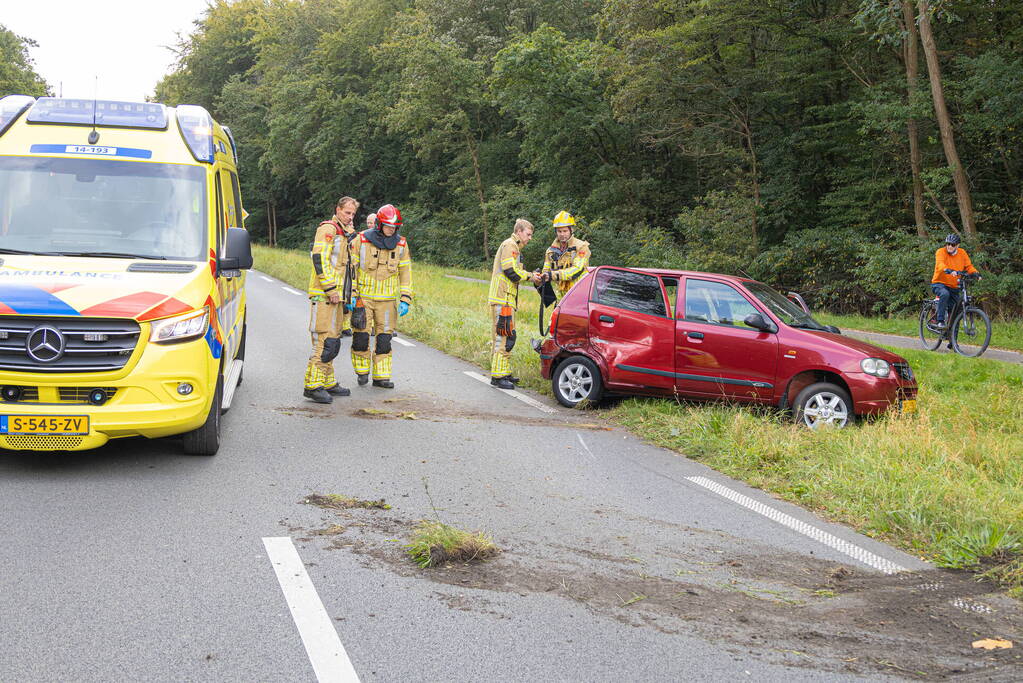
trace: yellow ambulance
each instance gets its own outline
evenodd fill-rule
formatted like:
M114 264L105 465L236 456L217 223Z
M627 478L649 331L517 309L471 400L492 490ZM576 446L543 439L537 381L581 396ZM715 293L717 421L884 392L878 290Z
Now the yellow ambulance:
M71 451L95 448L117 438L182 436L186 454L214 455L220 446L222 413L228 409L242 376L246 328L245 269L251 268L252 258L239 189L236 148L230 130L218 124L202 106L14 96L0 98L0 448L15 450Z

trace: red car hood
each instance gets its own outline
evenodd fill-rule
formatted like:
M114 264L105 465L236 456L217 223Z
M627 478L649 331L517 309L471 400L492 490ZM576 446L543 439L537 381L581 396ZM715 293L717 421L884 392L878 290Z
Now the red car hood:
M860 352L869 357L880 358L890 363L899 362L906 362L905 358L873 344L846 336L828 332L804 330L795 330L795 331L828 341L838 346Z

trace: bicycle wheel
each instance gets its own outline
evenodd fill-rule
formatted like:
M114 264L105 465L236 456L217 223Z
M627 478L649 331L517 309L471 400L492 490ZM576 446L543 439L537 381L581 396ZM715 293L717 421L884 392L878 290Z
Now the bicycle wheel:
M923 304L921 311L919 323L919 334L922 345L925 349L933 351L939 347L943 339L943 333L936 328L936 307L933 301L928 301Z
M952 342L954 350L963 355L969 357L978 357L988 348L991 336L991 323L989 317L982 309L969 307L958 316L952 325Z

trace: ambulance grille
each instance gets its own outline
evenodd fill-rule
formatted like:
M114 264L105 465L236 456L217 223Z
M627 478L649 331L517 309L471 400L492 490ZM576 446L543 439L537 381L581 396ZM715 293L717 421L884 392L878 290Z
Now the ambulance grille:
M113 371L124 367L136 346L140 335L140 325L133 320L117 319L0 315L0 370L64 373ZM36 354L47 358L44 362L29 355L30 335L35 342L45 341L49 347ZM33 335L34 331L44 327L52 329L45 336ZM61 346L60 340L64 341L62 353L53 352L53 348ZM51 361L48 357L57 356Z
M117 392L117 387L58 387L59 400L62 402L85 403L90 403L90 394L97 389L102 389L106 395L106 400L111 399Z
M7 435L2 438L5 446L10 449L17 450L43 450L47 451L60 450L71 450L80 446L83 440L83 436L59 435Z

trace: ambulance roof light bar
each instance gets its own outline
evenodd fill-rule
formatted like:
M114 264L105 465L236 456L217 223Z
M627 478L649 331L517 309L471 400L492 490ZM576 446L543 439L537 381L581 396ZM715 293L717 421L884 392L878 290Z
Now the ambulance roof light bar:
M28 123L43 124L63 124L145 129L155 129L164 130L167 126L167 114L164 105L157 103L128 102L100 100L42 97L36 102L27 118Z
M0 99L0 135L2 135L14 122L19 116L35 102L35 98L24 95L10 95Z
M197 105L178 105L176 109L177 119L181 134L195 159L201 162L213 164L215 152L213 130L213 119L206 109Z

